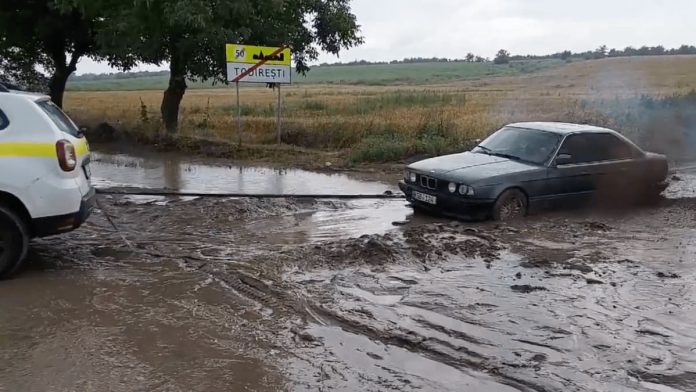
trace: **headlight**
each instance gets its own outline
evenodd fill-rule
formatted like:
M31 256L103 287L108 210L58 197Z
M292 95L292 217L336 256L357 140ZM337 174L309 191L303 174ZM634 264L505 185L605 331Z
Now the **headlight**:
M474 189L471 187L465 185L461 185L459 188L459 193L460 195L469 196L474 196L475 194Z
M409 178L410 182L415 183L417 178L416 177L416 173L412 172L409 174Z
M457 184L450 182L448 186L448 189L450 193L455 193L457 189Z

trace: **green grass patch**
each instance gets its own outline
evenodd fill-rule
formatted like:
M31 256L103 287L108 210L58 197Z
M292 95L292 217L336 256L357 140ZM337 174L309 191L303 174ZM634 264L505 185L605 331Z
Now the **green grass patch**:
M398 108L421 107L442 107L453 104L457 104L464 106L466 102L466 96L462 94L442 93L426 91L397 91L370 97L361 98L348 108L348 114L359 114L363 115L378 111L391 110Z
M379 163L400 161L412 156L425 154L433 156L463 151L473 147L473 138L467 136L456 129L453 123L439 113L435 112L427 116L415 132L409 134L392 130L388 128L365 137L357 143L353 149L350 159L353 164L365 162L375 162Z
M458 62L364 65L336 66L314 66L305 76L293 74L293 84L339 84L362 85L389 85L422 84L455 80L477 79L486 77L515 75L533 72L565 64L562 60L527 60L513 62L506 65L497 65L490 63L476 63ZM168 83L168 76L163 75L155 76L141 76L130 78L118 78L95 80L79 80L72 79L68 81L67 90L78 91L120 91L143 90L164 90ZM188 81L189 89L214 88L232 88L224 84L198 81Z

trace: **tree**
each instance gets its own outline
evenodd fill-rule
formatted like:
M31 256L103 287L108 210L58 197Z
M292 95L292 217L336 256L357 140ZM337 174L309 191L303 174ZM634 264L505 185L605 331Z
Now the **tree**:
M465 58L465 61L470 63L474 62L475 58L475 55L473 53L469 52L469 54L468 52Z
M0 51L0 82L9 82L28 89L32 91L38 91L43 92L47 91L48 79L42 73L38 71L33 61L32 56L27 55L24 51L5 49Z
M559 57L560 57L561 60L567 60L571 58L572 56L572 52L568 50L564 50L566 51L561 52Z
M107 25L100 41L105 49L120 61L127 62L132 60L131 54L135 54L137 61L159 65L168 64L170 72L168 86L164 93L161 106L162 119L169 134L177 132L179 108L187 87L187 80L212 80L216 82L225 82L225 57L224 44L229 43L240 43L273 46L286 45L292 49L296 71L303 73L309 70L308 63L318 58L319 49L334 54L363 42L355 17L351 12L348 0L133 0L126 2L130 6L119 8L113 18L119 22ZM86 3L91 0L77 0Z
M49 74L47 85L51 98L58 106L62 106L65 87L68 78L76 69L78 61L85 56L97 58L95 37L97 25L101 23L96 12L98 8L91 6L78 7L70 0L1 0L0 5L0 55L4 60L3 71L8 77L21 81L37 81L40 74L37 70L39 67Z
M657 46L652 48L651 47L650 53L651 51L651 55L656 55L658 56L665 55L666 50L665 50L664 46L660 45Z
M506 50L503 49L499 50L494 59L494 64L508 64L510 61L510 53Z
M607 55L608 49L606 45L602 45L594 51L593 56L594 59L601 59L606 57Z

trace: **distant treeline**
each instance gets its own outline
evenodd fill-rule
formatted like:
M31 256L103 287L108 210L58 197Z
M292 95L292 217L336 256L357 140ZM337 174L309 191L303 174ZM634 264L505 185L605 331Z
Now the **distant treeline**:
M110 80L129 79L143 77L169 77L169 71L143 71L139 72L121 72L97 74L92 73L88 73L80 75L71 75L68 81L78 81L82 82L91 81Z
M643 46L639 48L627 47L623 50L619 49L610 49L606 46L601 46L594 50L582 52L573 52L569 50L546 55L509 55L507 51L501 50L496 57L497 60L501 55L506 56L508 61L532 60L559 59L563 60L572 59L586 59L586 60L610 57L651 56L668 55L696 55L696 47L691 45L683 45L679 48L667 49L663 46L654 46L656 47ZM349 62L327 63L320 64L320 66L340 66L363 65L405 64L418 63L462 62L487 62L496 61L488 58L476 55L472 53L468 53L464 58L442 58L438 57L426 58L421 57L405 58L403 60L381 61L376 61L358 60ZM505 61L499 62L499 64L506 63Z
M542 59L560 59L564 60L572 58L580 58L588 60L612 57L654 56L671 55L696 55L696 47L692 45L683 45L678 48L668 49L661 45L652 47L647 46L643 46L639 48L627 47L623 50L619 49L609 49L604 45L592 51L580 52L565 51L543 56L535 55L528 55L524 56L518 55L511 56L509 60Z
M400 64L429 63L465 62L476 62L481 63L486 62L490 62L490 59L469 53L466 58L461 59L439 58L440 57L425 58L421 57L405 58L401 60L381 61L375 61L359 60L348 62L326 63L322 63L318 66L326 67L324 66L342 66L365 65L377 65Z

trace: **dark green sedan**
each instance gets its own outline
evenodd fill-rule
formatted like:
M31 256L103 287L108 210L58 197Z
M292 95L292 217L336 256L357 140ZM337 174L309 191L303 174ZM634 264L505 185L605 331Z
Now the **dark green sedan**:
M523 217L532 209L553 205L570 206L601 200L619 202L624 200L658 196L667 186L668 163L665 156L644 151L629 140L613 130L586 125L562 123L535 122L510 124L491 135L471 151L423 160L409 165L399 186L413 206L449 215L464 217L491 217L496 220L509 220Z

